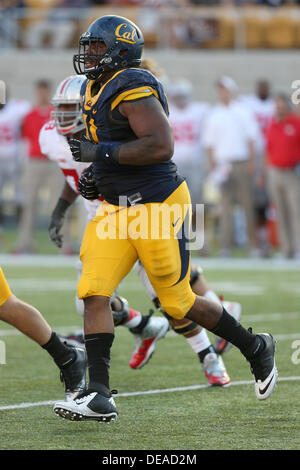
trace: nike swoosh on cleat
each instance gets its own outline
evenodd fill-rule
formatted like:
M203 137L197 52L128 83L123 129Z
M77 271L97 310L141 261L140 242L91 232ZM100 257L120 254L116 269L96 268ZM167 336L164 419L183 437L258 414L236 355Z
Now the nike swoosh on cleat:
M73 358L72 358L68 360L64 363L61 365L64 367L68 364L72 362L73 360Z
M258 388L259 392L261 395L265 394L265 393L268 389L274 377L274 373L270 380L268 384L262 389L260 387Z

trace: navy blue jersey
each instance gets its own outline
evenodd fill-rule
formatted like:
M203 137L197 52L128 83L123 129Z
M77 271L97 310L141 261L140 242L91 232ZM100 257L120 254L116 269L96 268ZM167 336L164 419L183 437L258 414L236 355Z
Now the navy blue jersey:
M97 81L91 80L85 81L81 88L83 117L86 127L86 137L94 143L109 142L125 143L137 139L127 120L118 110L118 106L121 102L146 98L153 95L159 100L167 116L168 114L168 103L161 83L147 70L135 68L128 68L117 72L101 87ZM179 185L183 180L177 173L177 166L171 161L141 166L121 165L109 159L106 161L101 161L93 163L94 174L99 191L106 201L118 205L119 196L126 196L129 204L134 201L142 203L151 202L161 202L169 196Z

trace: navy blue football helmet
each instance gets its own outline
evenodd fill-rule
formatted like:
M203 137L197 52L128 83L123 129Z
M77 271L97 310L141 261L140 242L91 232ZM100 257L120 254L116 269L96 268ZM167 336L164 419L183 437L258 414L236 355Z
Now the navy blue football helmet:
M107 15L98 19L91 24L86 32L81 35L79 42L79 53L73 56L73 62L74 68L77 74L83 74L90 79L96 79L104 72L130 67L135 67L140 65L144 43L144 39L141 30L132 22L124 17ZM103 44L101 49L101 44L105 42L106 49L103 53Z

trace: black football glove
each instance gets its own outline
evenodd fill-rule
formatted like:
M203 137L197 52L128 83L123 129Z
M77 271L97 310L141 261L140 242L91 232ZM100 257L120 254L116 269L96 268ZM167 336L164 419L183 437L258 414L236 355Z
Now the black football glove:
M88 200L94 200L98 198L99 196L99 192L97 188L93 173L92 165L90 166L84 170L79 180L78 185L78 190L83 197Z
M73 156L73 159L78 162L94 162L96 159L97 148L97 144L92 143L86 139L83 140L85 141L81 141L77 139L70 139L68 143L69 143L70 149Z
M91 143L88 139L84 138L83 142L77 139L70 139L68 143L74 160L78 162L93 162L108 159L115 162L118 162L118 152L114 152L115 148L120 146L120 144L116 142L103 143L97 144Z
M60 232L63 225L66 211L70 204L69 202L61 198L58 201L56 206L51 215L50 224L48 230L51 241L59 248L61 248L63 244L63 236Z

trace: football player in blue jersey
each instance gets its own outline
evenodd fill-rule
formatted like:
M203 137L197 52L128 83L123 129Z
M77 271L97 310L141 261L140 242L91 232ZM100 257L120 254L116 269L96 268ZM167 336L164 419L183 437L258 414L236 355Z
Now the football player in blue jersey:
M84 300L85 308L84 318L85 340L89 369L89 385L87 391L71 402L59 402L54 405L54 411L61 416L73 420L86 420L109 421L117 418L117 410L109 388L109 374L110 352L114 337L114 331L110 305L110 297L120 282L132 268L136 261L140 259L157 294L163 309L170 317L180 320L186 318L202 326L235 345L250 363L255 379L255 390L257 398L261 400L269 397L274 389L277 379L277 371L275 363L275 341L270 334L253 334L251 329L247 330L238 322L219 304L206 298L195 295L190 286L190 252L188 248L188 229L190 222L191 204L187 184L177 172L176 165L172 162L173 148L173 134L168 118L168 104L161 83L148 71L140 68L144 40L140 29L128 19L116 16L105 16L95 21L79 39L79 53L74 56L74 65L77 73L86 75L87 80L82 87L82 108L86 131L86 140L71 139L70 146L75 161L92 162L91 166L81 178L82 195L86 195L92 182L104 199L101 209L86 228L81 247L80 257L83 264L82 275L78 284L78 296ZM153 222L152 216L158 209L169 213L169 217L158 218ZM139 234L138 226L144 228Z

